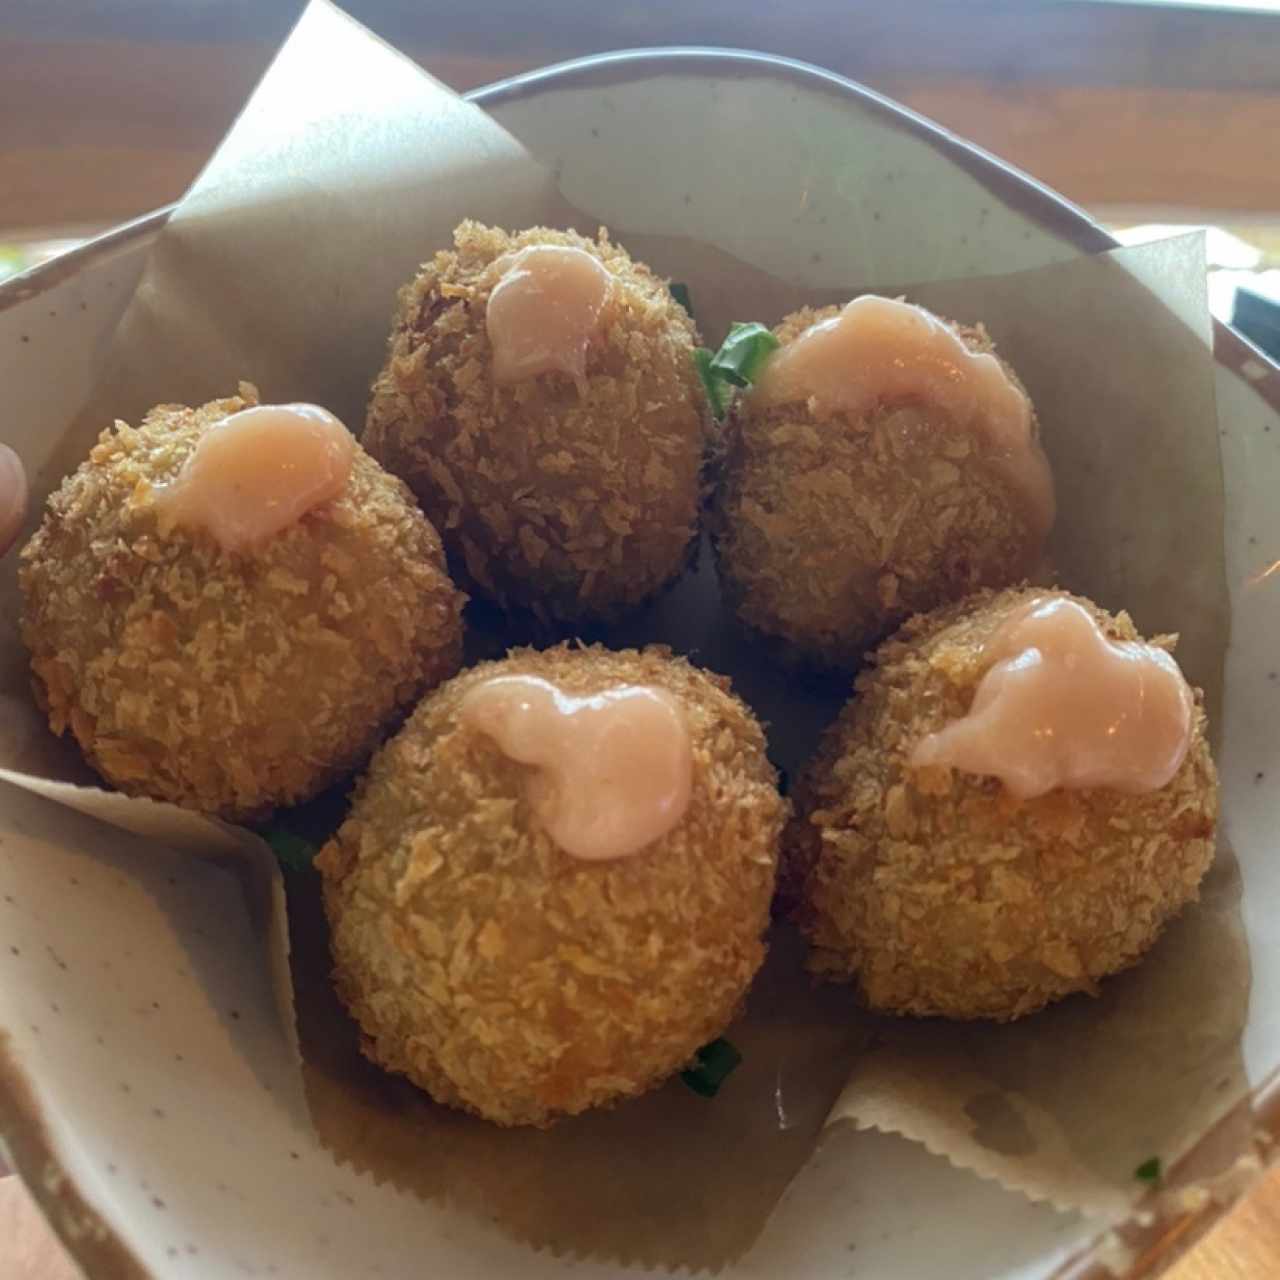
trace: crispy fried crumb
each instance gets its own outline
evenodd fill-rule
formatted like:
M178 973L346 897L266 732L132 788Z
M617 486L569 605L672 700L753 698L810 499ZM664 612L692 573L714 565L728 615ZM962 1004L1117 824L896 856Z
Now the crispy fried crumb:
M753 411L749 398L737 401L725 433L725 456L710 523L725 596L741 621L771 640L786 655L820 666L854 668L878 639L908 616L959 598L980 587L1003 587L1025 576L1032 534L1023 509L998 473L980 462L973 439L924 405L881 408L861 419L840 412L818 417L810 407L791 404ZM813 324L836 316L839 307L803 309L787 317L774 331L785 346ZM974 351L995 352L983 327L955 327Z
M408 1077L440 1101L506 1125L539 1124L645 1091L684 1065L732 1020L761 961L779 837L786 813L759 724L723 681L660 649L616 652L562 647L546 651L516 650L504 662L483 664L451 680L422 703L400 734L376 755L344 826L316 859L323 877L338 991L361 1025L366 1056ZM621 683L649 683L674 693L685 709L694 749L694 791L689 810L678 826L639 855L608 862L582 862L561 851L532 819L524 795L525 768L506 759L488 737L457 725L460 700L477 682L504 673L535 674L579 694Z
M122 790L241 820L302 800L358 766L399 713L460 665L462 598L444 573L441 543L403 485L357 449L347 490L250 555L224 553L207 534L160 526L150 488L173 477L209 425L257 401L253 387L242 383L240 395L193 408L158 405L136 429L121 421L101 435L89 458L50 499L44 522L22 554L23 636L31 652L34 688L56 734L71 731L96 771Z
M1180 771L1167 786L1146 796L1103 790L1059 790L1025 802L1011 797L997 780L940 768L912 769L906 761L921 737L966 714L987 664L980 658L983 644L1015 609L1045 592L1017 589L988 593L911 620L876 652L874 666L857 678L856 692L792 793L797 812L787 833L787 881L802 902L796 914L812 945L810 967L829 978L855 981L870 1007L901 1013L1010 1020L1073 992L1095 992L1100 979L1137 962L1180 908L1197 898L1199 883L1212 860L1218 803L1216 774L1205 738L1205 717L1198 692L1193 744ZM1082 601L1112 640L1138 639L1131 620Z
M596 242L570 232L533 228L514 235L467 220L455 230L455 250L439 252L401 292L385 366L375 381L363 443L388 469L406 480L443 536L451 565L476 593L552 620L575 621L611 617L655 594L680 573L696 550L702 473L711 425L692 359L697 330L659 278L601 233ZM572 245L597 255L619 285L602 340L589 351L585 379L551 372L504 388L492 383L485 319L486 300L502 274L495 260L529 244Z

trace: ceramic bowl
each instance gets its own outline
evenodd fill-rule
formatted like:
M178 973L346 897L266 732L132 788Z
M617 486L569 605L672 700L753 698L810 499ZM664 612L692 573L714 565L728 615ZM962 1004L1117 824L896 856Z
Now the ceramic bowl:
M640 1271L531 1252L485 1223L412 1198L332 1163L289 1100L291 1065L234 876L211 865L166 858L132 838L7 787L0 791L0 1122L9 1154L88 1275L209 1278L233 1276L356 1277L615 1277ZM850 278L917 281L1025 268L1112 246L1108 234L1060 198L926 121L835 75L775 58L719 51L662 50L619 53L566 64L481 89L471 96L559 173L567 197L618 223L643 220L654 232L696 237L710 226L739 256L806 282L811 252ZM838 1133L783 1201L756 1246L730 1270L735 1277L881 1277L1044 1277L1069 1264L1097 1227L1002 1191L895 1137ZM1244 1047L1248 1078L1260 1091L1280 1062L1280 955L1271 918L1280 895L1280 863L1269 855L1280 820L1280 792L1262 782L1280 766L1280 689L1273 647L1280 632L1280 589L1259 575L1280 551L1280 371L1221 326L1215 344L1227 496L1226 541L1235 635L1228 658L1223 777L1227 834L1241 861L1253 972L1252 1011ZM6 410L57 433L83 400L166 211L156 212L0 287L0 375Z

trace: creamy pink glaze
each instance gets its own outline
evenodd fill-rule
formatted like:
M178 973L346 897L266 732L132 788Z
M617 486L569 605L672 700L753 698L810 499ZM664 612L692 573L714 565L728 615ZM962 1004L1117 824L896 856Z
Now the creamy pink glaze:
M4 554L16 539L23 525L27 511L29 492L24 467L17 454L8 445L0 444L0 555Z
M251 407L226 417L206 431L174 480L153 490L163 518L177 525L206 529L225 550L239 552L257 549L319 505L338 496L348 483L356 442L343 424L329 411L309 403Z
M1191 742L1194 696L1173 658L1164 650L1142 643L1109 641L1086 609L1072 600L1056 597L1034 601L1011 616L984 647L983 657L994 662L980 682L969 714L921 740L910 757L912 766L946 765L965 772L999 777L1011 793L1024 799L1056 789L1104 788L1134 794L1159 790L1177 774Z
M686 813L692 790L692 749L680 704L664 690L647 686L618 686L590 696L569 695L547 680L530 676L499 676L477 685L463 697L461 723L490 737L510 760L535 767L528 776L527 796L540 823L559 847L580 860L604 860L634 855L671 830Z
M492 348L494 380L504 386L544 373L558 371L580 380L584 375L588 348L599 333L602 319L614 287L613 277L599 259L581 248L557 245L531 245L510 256L504 274L489 296L486 312L486 330Z
M959 429L971 432L987 453L991 466L1004 476L1023 504L1038 538L1052 527L1055 511L1054 487L1048 461L1032 433L1030 403L992 354L972 352L953 329L921 307L871 294L853 299L837 316L815 324L783 347L767 362L751 396L763 408L791 401L813 401L818 412L844 411L860 417L880 405L923 403L941 410Z

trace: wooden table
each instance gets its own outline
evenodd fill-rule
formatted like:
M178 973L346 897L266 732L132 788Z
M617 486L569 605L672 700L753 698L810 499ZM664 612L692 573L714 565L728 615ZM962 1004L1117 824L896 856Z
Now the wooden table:
M1274 162L1280 119L1280 15L1217 13L1126 3L1087 4L1048 0L798 0L783 6L756 0L654 0L642 6L601 4L592 0L482 0L466 5L440 0L345 0L345 8L458 90L514 73L601 50L670 44L731 46L782 54L830 67L904 102L1034 174L1083 205L1210 212L1220 219L1280 218L1280 172ZM108 225L167 203L180 195L231 122L296 15L303 0L45 0L0 16L0 229L90 222Z
M346 0L349 10L459 90L588 52L643 45L702 44L755 48L821 63L897 98L1025 168L1084 205L1126 208L1136 214L1280 222L1280 171L1274 162L1280 122L1280 17L1244 13L1207 15L1185 8L996 0L886 4L878 0L803 0L788 6L696 0L657 0L644 6L602 5L595 0L486 0L467 6L429 0ZM301 6L300 0L215 0L174 6L170 0L46 0L0 22L0 230L110 224L166 203L180 195L232 120ZM1280 1174L1278 1170L1168 1274L1175 1280L1262 1280L1280 1276ZM39 1220L16 1177L0 1178L0 1280L65 1280L76 1273Z

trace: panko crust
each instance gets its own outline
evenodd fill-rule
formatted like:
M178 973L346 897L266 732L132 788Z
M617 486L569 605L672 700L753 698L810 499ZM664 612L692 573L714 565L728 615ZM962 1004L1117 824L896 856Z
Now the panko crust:
M453 570L475 593L550 621L571 622L609 619L643 602L679 576L696 551L705 460L711 445L711 422L693 360L698 332L663 281L600 232L598 240L539 227L512 234L467 220L454 231L455 250L439 252L400 293L386 364L374 383L363 443L388 469L404 478L443 535ZM566 245L589 251L607 267L618 285L600 340L589 349L585 377L579 382L554 371L502 388L493 383L485 317L487 298L501 276L498 258L535 243Z
M816 413L814 403L784 403L760 411L745 397L737 399L725 431L724 456L709 523L725 597L740 620L788 659L822 668L854 669L879 639L907 617L964 597L977 589L1007 587L1028 575L1038 539L1023 505L999 473L983 461L974 438L927 405L881 408L862 418L841 412ZM815 324L840 314L834 307L795 311L773 330L784 346ZM997 354L983 326L952 326L971 350Z
M811 945L810 968L828 978L854 981L869 1007L898 1013L1012 1020L1076 991L1095 993L1100 979L1137 962L1181 908L1198 898L1198 885L1213 859L1218 800L1216 771L1207 745L1202 697L1197 690L1193 740L1185 762L1168 786L1147 795L1129 795L1103 789L1058 790L1025 802L1012 797L998 781L937 766L913 770L908 757L919 739L966 713L988 662L981 661L982 646L1008 616L1031 599L1067 593L1020 588L986 593L910 621L880 649L792 794L796 812L786 838L787 880L802 902L796 916ZM1071 597L1086 607L1113 641L1140 639L1126 613L1111 616L1087 600ZM1152 642L1171 650L1170 636Z
M43 523L21 555L22 635L31 653L33 687L55 733L72 732L92 767L119 789L237 820L265 817L272 808L309 798L362 763L390 726L427 690L460 666L463 598L446 575L441 542L402 484L357 447L348 484L340 496L310 512L258 552L228 554L205 532L161 528L149 488L174 477L205 431L220 418L258 402L255 388L242 383L240 395L199 406L157 405L136 428L120 421L102 434L89 457L51 497Z
M506 1125L536 1125L643 1092L683 1067L733 1019L762 960L779 843L787 813L757 720L721 680L654 646L640 652L561 647L545 651L515 650L503 661L470 668L423 701L399 735L377 754L359 786L349 819L316 859L323 878L338 993L362 1027L365 1055L425 1089L439 1101ZM524 793L525 767L509 762L486 735L458 726L459 705L467 691L493 675L538 675L579 694L626 682L655 685L677 696L685 711L693 745L694 783L689 810L674 830L637 855L603 863L577 860L558 848L533 820Z

